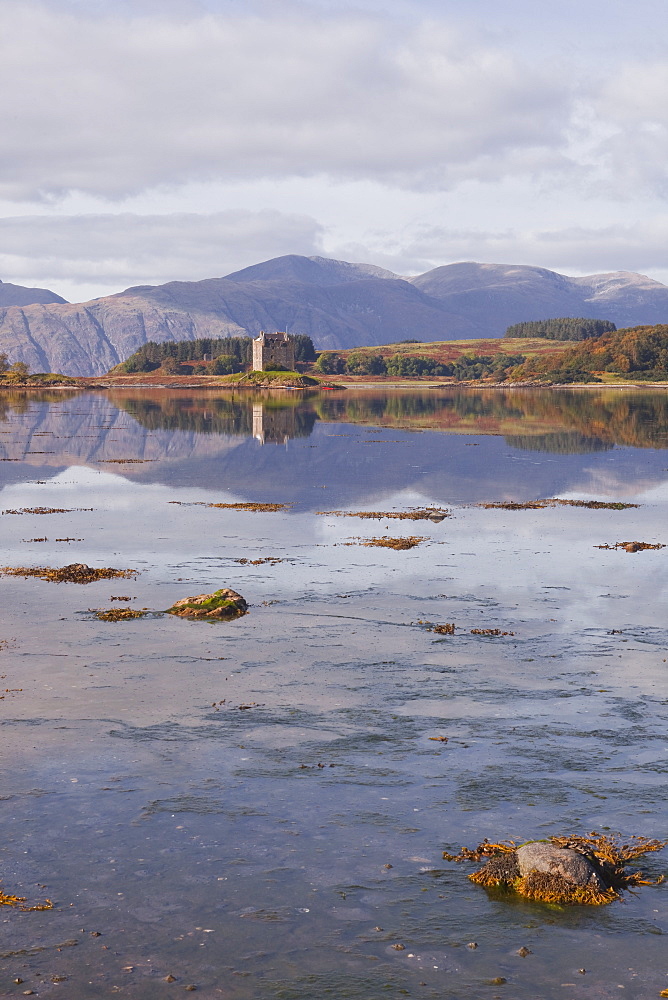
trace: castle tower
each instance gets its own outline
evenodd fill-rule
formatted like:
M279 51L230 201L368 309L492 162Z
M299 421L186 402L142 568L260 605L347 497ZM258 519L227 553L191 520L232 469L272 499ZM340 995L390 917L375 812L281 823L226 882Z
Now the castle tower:
M294 370L295 359L294 344L287 333L277 332L273 334L268 334L262 331L259 336L253 340L253 356L252 371L266 371L266 364L270 362L280 364L290 371Z

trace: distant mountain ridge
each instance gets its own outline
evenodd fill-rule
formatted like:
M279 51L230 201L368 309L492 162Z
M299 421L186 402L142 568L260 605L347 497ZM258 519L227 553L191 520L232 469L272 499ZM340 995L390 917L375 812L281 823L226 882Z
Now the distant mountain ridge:
M76 375L101 374L136 351L144 342L258 334L263 329L308 334L320 350L387 344L411 338L427 341L502 336L507 326L522 321L567 316L609 319L619 327L668 322L668 286L630 271L573 278L541 267L464 262L438 267L421 275L406 278L375 266L316 257L288 255L251 266L223 277L194 281L175 281L157 286L137 286L85 303L68 303L46 290L29 290L52 297L15 302L3 300L3 289L20 287L0 284L0 347L13 361L22 360L34 371L56 371Z
M24 306L37 303L54 303L65 304L67 300L47 289L28 287L0 281L0 307L19 306Z

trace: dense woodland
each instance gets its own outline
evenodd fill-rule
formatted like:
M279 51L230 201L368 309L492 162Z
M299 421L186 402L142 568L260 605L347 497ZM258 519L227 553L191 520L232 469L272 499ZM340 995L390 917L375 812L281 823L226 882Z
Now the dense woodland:
M668 381L668 325L656 325L611 331L597 338L585 340L577 346L564 351L528 360L510 373L512 380L537 378L552 383L600 381L600 373L617 373L634 380L647 381Z
M231 337L218 339L204 338L188 341L147 342L116 369L129 374L161 370L171 374L191 374L196 370L210 374L223 375L242 371L250 367L252 360L252 337ZM303 334L289 337L295 344L295 362L315 362L316 354L311 338Z
M354 351L344 357L334 352L321 352L315 367L324 374L379 375L408 377L433 376L453 377L459 380L466 379L478 379L494 375L500 381L505 379L507 370L524 362L526 356L505 354L487 355L464 355L452 362L442 362L437 359L418 355L396 353L388 358L378 355Z
M563 341L580 341L597 337L617 329L615 324L606 320L583 318L562 317L547 320L523 322L508 326L503 337L510 338L542 338Z

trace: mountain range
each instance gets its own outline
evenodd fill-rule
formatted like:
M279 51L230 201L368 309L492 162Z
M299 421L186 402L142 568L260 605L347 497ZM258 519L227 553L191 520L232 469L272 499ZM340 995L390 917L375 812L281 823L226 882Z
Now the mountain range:
M573 278L541 267L464 262L438 267L418 276L404 277L372 265L288 254L218 278L131 287L121 292L82 303L69 303L47 289L31 289L0 282L0 351L7 353L11 362L24 361L32 371L56 371L72 375L102 374L137 350L144 342L249 335L278 330L310 335L318 349L339 349L386 344L408 339L428 341L502 336L507 326L518 322L568 316L609 319L622 327L668 321L668 286L635 272L617 272Z

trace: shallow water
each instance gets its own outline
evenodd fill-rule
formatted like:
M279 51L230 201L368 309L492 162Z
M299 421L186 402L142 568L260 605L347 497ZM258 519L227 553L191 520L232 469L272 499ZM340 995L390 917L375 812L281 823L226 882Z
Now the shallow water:
M8 394L0 400L0 511L61 507L71 513L0 513L4 566L61 566L72 562L137 569L137 578L80 585L2 576L3 767L0 870L4 891L57 903L51 912L2 910L1 995L172 997L194 984L201 996L245 1000L390 997L535 999L649 997L668 987L666 887L648 888L604 908L555 908L487 893L441 854L479 841L604 830L666 836L668 549L632 553L595 547L630 540L668 543L668 397L662 392L437 391L219 396L212 393ZM229 585L247 598L250 613L233 623L196 623L161 615L116 623L99 621L90 609L128 606L160 612L180 597L211 591ZM484 509L476 503L554 497L639 503L638 509ZM443 521L361 520L318 511L400 510L427 505L451 510ZM363 547L354 540L378 535L425 537L409 551ZM292 505L277 514L209 508L206 503L275 502ZM641 866L654 877L666 870L666 849ZM454 636L433 633L428 623L456 623ZM478 627L515 633L497 638L472 634ZM273 565L237 561L270 557L284 560Z

